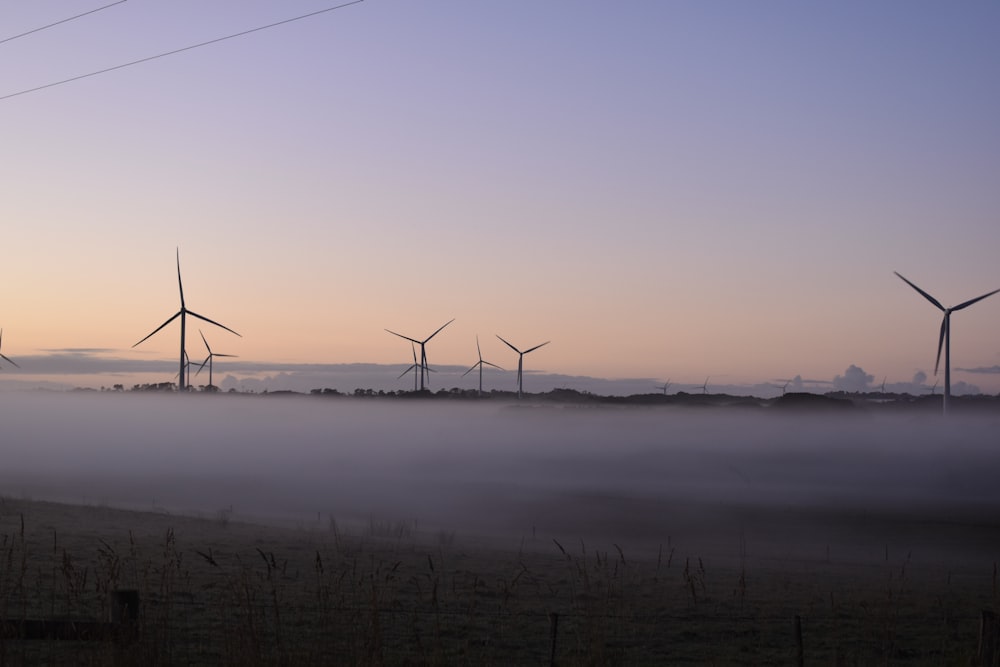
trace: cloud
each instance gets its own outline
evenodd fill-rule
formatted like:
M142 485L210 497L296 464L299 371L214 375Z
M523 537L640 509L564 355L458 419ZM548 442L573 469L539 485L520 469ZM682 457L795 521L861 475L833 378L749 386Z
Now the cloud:
M67 375L120 374L154 372L166 371L170 366L169 362L144 359L131 359L103 356L116 351L96 348L67 348L54 350L45 350L46 354L20 355L15 359L20 366L19 375Z
M177 360L149 359L127 350L100 348L59 348L43 350L43 354L15 357L20 369L5 368L0 386L8 389L98 387L122 384L129 388L134 385L175 381L178 365ZM287 363L259 362L243 359L226 359L215 363L213 382L225 391L293 391L305 393L315 389L335 389L343 393L351 393L357 388L387 391L407 391L413 388L413 376L397 377L407 368L407 364L347 363ZM822 393L831 389L854 392L874 391L873 377L857 366L853 365L832 381L800 377L750 384L709 382L710 393L770 397L779 395L785 382L789 382L786 391ZM559 389L569 389L603 395L624 395L661 393L662 380L654 378L626 378L614 379L530 371L525 374L525 390L533 394ZM475 389L478 385L478 374L463 375L467 366L435 365L430 381L430 390ZM516 371L487 368L484 373L484 390L516 391ZM911 382L887 383L886 392L918 394L927 393L926 373L918 371ZM701 383L672 382L669 392L701 393ZM975 384L953 383L953 394L980 393ZM191 384L197 387L208 383L207 369L199 373L191 372ZM992 369L961 369L969 372L1000 373L1000 367Z
M1000 374L1000 365L995 365L988 367L962 368L956 368L955 371L960 371L972 373L985 374Z
M833 383L834 389L847 392L865 392L871 389L871 383L874 379L874 376L867 373L861 368L853 364L845 370L844 375L839 375L834 378Z
M982 392L979 386L961 381L953 382L951 388L951 393L954 395L974 395L981 394Z

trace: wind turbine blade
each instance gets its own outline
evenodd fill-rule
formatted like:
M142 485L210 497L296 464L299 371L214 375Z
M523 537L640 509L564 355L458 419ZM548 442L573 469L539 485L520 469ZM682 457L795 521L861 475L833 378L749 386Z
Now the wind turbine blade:
M426 343L435 336L442 330L451 323L455 321L455 318L453 318L450 320L425 339L422 343Z
M182 311L184 308L184 303L185 305L183 289L181 278L181 274L179 262L179 246L176 250L176 258L179 289Z
M938 347L934 374L937 375L941 356L942 349L945 339L948 322L948 315L945 315L942 321L939 338L939 343Z
M547 342L543 343L524 351L524 355L539 348L550 343L552 341L545 341Z
M501 340L503 342L509 347L517 353L521 355L521 351L510 343L498 335L497 334L497 338Z
M963 309L1000 291L1000 289L997 289L981 296L976 298L972 299L950 309L954 312Z
M409 367L400 374L396 379L400 379L412 370L414 370L414 373L417 367L415 363Z
M497 365L490 362L484 360L480 362L484 364L495 368L501 370L505 370L505 369Z
M197 369L196 376L197 376L209 361L210 360L212 355L210 354L199 366L198 371Z
M14 362L8 357L7 356L0 353L0 357L1 357L9 363L18 368L20 368L20 366Z
M182 311L178 311L178 312L166 321L145 337L132 346L133 348L137 346L154 335L159 331L169 324L175 319L182 314Z
M229 354L217 353L211 353L211 356L216 357L238 357L238 355Z
M907 279L897 272L894 271L895 274L914 289L942 311L947 310L939 301Z
M484 362L480 361L475 364L469 369L464 373L463 373L461 377L463 377L474 370L478 367Z
M202 332L199 327L199 333L210 355L212 354L211 348L207 342L206 338L204 337L203 332Z
M478 333L476 336L477 350L478 356L480 361L482 361L481 349L479 344Z
M200 315L192 311L188 310L187 313L192 316L202 320L209 323L213 324L230 332L240 337L243 337L235 331L226 326L219 323L206 317Z
M415 343L421 343L421 341L403 335L387 329L384 330L391 334L392 334Z

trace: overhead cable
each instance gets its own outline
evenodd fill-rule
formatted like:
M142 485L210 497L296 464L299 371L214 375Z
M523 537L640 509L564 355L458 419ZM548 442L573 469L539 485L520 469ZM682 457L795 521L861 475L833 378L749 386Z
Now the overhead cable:
M361 3L365 0L353 0L345 3L243 31L185 47L95 71L39 86L0 96L1 101L87 78L96 76L191 50L254 33L296 21L301 20Z
M0 39L1 44L42 31L82 17L87 16L119 4L126 2L126 0L119 0L107 5L58 21L6 38Z

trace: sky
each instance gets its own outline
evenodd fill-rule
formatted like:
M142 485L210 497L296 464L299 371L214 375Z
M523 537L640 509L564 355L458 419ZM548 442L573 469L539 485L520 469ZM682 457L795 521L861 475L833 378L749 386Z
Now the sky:
M941 313L894 275L897 270L949 307L1000 287L995 251L1000 245L1000 7L996 3L884 2L489 2L372 0L23 95L17 93L333 7L315 0L127 1L16 39L9 38L103 6L102 1L54 0L0 5L0 220L0 322L3 353L21 365L0 364L2 378L25 386L54 380L94 388L131 378L168 382L177 371L178 323L131 347L178 310L175 254L179 252L187 307L240 333L188 323L188 348L204 358L199 326L216 352L227 354L232 385L347 364L395 365L374 376L385 388L413 386L396 372L412 362L410 346L384 329L421 339L455 318L427 347L430 365L456 369L447 379L472 389L477 379L456 372L475 363L477 334L486 359L511 370L518 360L496 335L522 348L553 341L525 358L526 368L549 376L701 385L752 386L795 377L833 382L854 367L873 384L931 384ZM1000 294L955 314L952 323L953 381L1000 393Z

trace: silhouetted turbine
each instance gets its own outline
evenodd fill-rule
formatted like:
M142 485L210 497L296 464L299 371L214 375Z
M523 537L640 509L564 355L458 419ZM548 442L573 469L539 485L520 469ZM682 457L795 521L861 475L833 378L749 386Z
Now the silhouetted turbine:
M0 358L1 358L11 364L17 368L20 368L19 365L14 362L8 357L0 352ZM0 347L2 347L2 329L0 329Z
M671 384L671 380L668 379L668 381L662 385L655 385L657 389L663 390L662 391L664 396L665 395L667 394L667 390Z
M185 360L186 355L185 348L186 320L187 314L224 329L238 336L243 337L228 327L196 313L186 308L185 303L179 263L179 248L177 254L177 272L181 306L179 311L145 337L132 346L133 349L169 324L177 317L181 318L179 365L180 391L184 391L186 387L186 380L184 376Z
M418 364L415 349L415 344L411 341L411 349L413 353L413 364L401 373L396 379L400 379L412 370L414 375L414 391L417 391L418 387L417 385L418 377L417 371L420 367ZM433 369L427 368L428 372L433 372Z
M419 344L421 349L420 374L420 390L425 390L425 374L429 384L429 369L427 364L426 343L447 326L455 320L453 318L439 328L424 340L419 340L385 329L389 333L410 341L415 344Z
M945 358L945 375L943 401L943 413L947 414L951 395L950 372L950 318L952 313L963 309L1000 291L1000 289L995 290L947 309L936 299L897 272L893 273L909 285L944 313L939 336L939 342L935 366L935 376L937 374L941 356L942 347L944 348Z
M505 370L500 367L490 362L483 360L477 334L476 339L479 361L464 373L462 377L478 367L479 369L479 396L482 396L482 384L483 364L488 365L501 370Z
M705 381L703 385L701 386L703 394L707 394L707 383L711 376L707 376Z
M523 356L547 344L552 341L547 341L524 351L523 352L498 335L496 336L519 355L518 362L517 378L518 388L518 398L522 398L523 385L522 381L523 375Z
M201 363L196 375L198 375L207 363L209 367L209 387L214 389L213 380L213 361L215 357L236 357L237 355L218 353L214 353L211 349L202 331L199 328L199 333L201 336L205 346L208 351L208 355L205 360Z

